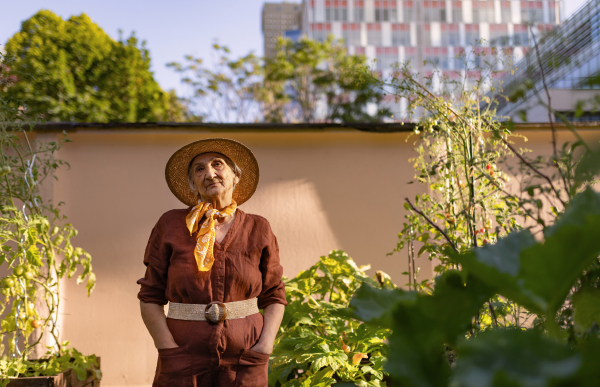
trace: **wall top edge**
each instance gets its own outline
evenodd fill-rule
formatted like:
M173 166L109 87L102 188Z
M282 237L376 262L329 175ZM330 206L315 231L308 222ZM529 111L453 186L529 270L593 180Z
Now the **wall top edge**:
M139 123L89 123L67 122L51 122L53 123L26 124L22 127L29 128L37 132L59 132L64 131L68 132L91 131L155 131L172 130L196 132L254 132L259 133L264 132L289 133L298 132L317 132L356 131L376 133L392 133L411 132L418 127L417 123L318 123L302 124L262 123L240 124L234 123L230 124L214 123L183 123L161 122ZM548 123L513 123L513 130L551 130L552 126ZM573 122L573 127L578 130L600 130L600 122ZM570 130L564 123L554 123L555 130Z
M93 130L98 131L126 131L147 130L156 131L172 129L181 131L232 132L318 132L341 131L361 131L379 133L411 132L416 127L416 123L314 123L304 124L264 123L250 123L246 124L232 123L184 123L162 122L134 123L89 123L67 122L54 122L50 123L33 124L32 129L37 132L68 131L66 132Z

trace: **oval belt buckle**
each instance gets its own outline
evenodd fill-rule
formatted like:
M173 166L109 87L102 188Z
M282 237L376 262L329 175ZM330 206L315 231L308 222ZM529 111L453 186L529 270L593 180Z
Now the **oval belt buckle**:
M206 305L205 310L205 316L207 320L208 321L215 324L219 323L225 320L227 316L227 308L225 304L223 302L219 301L213 301ZM217 320L215 320L210 317L209 310L211 306L216 304L220 307L221 307L223 313L221 318Z

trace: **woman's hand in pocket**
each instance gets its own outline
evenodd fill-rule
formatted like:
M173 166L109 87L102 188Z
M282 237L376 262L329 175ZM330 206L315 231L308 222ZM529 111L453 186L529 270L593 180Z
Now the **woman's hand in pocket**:
M179 348L180 347L176 344L172 345L174 346L158 347L157 348L158 350L171 349Z
M260 341L252 347L250 349L253 351L258 352L264 354L270 355L271 354L273 350L273 346L271 345L266 345L262 343Z
M171 337L161 341L162 342L155 342L155 346L158 350L169 349L179 348L179 346L174 340L171 335Z

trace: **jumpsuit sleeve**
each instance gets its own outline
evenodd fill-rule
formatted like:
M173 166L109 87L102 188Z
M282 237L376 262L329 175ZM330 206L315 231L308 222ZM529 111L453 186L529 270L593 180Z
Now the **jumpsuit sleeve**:
M266 244L262 251L260 265L260 269L262 276L262 288L261 293L258 298L258 308L263 309L269 305L277 303L287 305L284 282L282 281L283 269L280 263L279 253L279 249L276 237L271 230L270 226L267 223L266 240Z
M143 262L146 267L145 276L137 281L141 288L138 294L138 299L146 303L151 303L161 305L165 305L168 301L166 296L167 278L169 262L169 250L164 242L164 227L160 219L152 231L146 248Z

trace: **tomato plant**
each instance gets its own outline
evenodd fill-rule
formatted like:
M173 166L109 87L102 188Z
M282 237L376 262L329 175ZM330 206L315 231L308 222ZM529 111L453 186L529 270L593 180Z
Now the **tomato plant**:
M61 278L77 276L77 283L84 283L89 296L95 285L95 276L92 271L91 256L81 248L72 245L71 238L77 235L77 231L67 220L58 206L46 200L40 193L40 187L46 180L55 178L55 171L66 163L55 157L56 153L68 140L65 132L62 140L52 141L35 141L28 128L27 106L12 108L4 97L5 88L10 86L10 82L0 82L0 266L7 275L0 282L3 299L0 303L0 333L3 338L8 338L8 349L0 343L0 353L5 353L0 360L0 386L5 386L12 378L26 376L53 375L72 367L79 378L85 379L88 371L98 366L95 356L85 356L73 349L67 348L68 343L59 341L57 318L61 298L59 285ZM0 81L8 79L5 73L10 63L8 59L0 55ZM29 361L35 349L43 361Z

